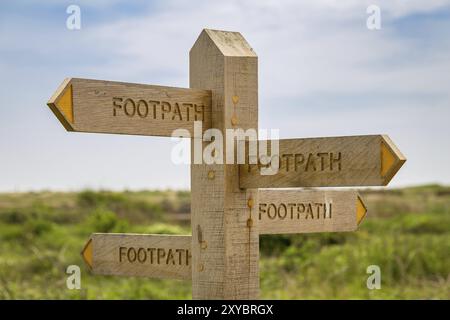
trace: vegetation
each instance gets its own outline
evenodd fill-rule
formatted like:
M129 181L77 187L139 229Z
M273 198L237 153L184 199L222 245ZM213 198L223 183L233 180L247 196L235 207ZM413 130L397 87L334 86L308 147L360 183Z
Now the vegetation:
M357 232L270 236L261 237L260 245L261 253L260 263L261 297L265 299L450 299L450 187L431 185L411 188L387 190L368 190L360 192L370 211ZM191 297L191 283L186 281L128 278L91 275L82 261L80 251L91 232L120 232L190 234L189 216L190 192L158 191L126 192L86 191L78 193L54 193L48 192L12 194L0 194L0 299L183 299ZM66 267L74 264L80 266L82 271L82 290L68 290L66 286ZM378 265L381 269L381 290L368 290L366 286L368 275L365 271L369 265Z

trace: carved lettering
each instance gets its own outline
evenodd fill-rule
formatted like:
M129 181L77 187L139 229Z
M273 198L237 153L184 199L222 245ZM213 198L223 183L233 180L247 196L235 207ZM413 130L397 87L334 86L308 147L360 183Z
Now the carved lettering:
M310 202L290 203L264 203L260 202L259 205L259 221L267 218L271 220L283 220L287 219L292 220L305 220L310 219L314 220L325 219L332 219L332 203L323 202L323 203Z
M292 153L281 154L281 156L273 156L278 158L278 162L279 164L278 169L283 172L331 172L342 171L342 152L319 152L317 153L298 153L290 154ZM250 172L256 166L260 170L271 165L272 164L264 164L259 160L257 164L250 164L247 160L247 171Z
M205 116L205 106L191 103L181 102L173 102L138 99L134 99L129 97L112 97L112 109L114 117L123 117L149 119L155 120L178 121L182 121L186 122L193 121L203 121Z
M149 248L137 247L139 248L131 247L119 247L119 263L139 263L143 264L145 263L155 265L176 265L189 266L191 257L191 251L186 249L170 248Z
M149 110L147 102L144 100L139 100L137 104L137 112L140 118L145 118L148 116Z

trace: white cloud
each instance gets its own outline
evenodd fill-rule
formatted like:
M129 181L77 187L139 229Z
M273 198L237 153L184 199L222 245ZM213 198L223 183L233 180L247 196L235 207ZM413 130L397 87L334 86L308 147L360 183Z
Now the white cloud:
M381 1L382 12L390 15L380 31L369 31L365 26L366 13L364 1L289 1L284 3L271 1L234 1L220 2L204 1L199 5L192 5L191 1L170 1L163 10L138 17L105 24L90 29L84 40L106 54L114 56L113 65L106 65L99 69L108 75L112 74L152 79L152 73L158 76L163 72L172 75L171 81L186 83L188 66L187 53L202 27L237 30L242 32L259 54L262 78L263 95L296 96L326 91L331 92L356 93L369 91L404 92L412 91L437 92L447 91L446 83L450 81L450 73L443 71L450 68L450 61L433 58L442 54L436 49L422 60L410 57L410 53L421 49L420 44L408 38L398 37L392 24L396 19L415 13L427 13L449 3L449 1L408 1L408 5L403 5L404 1ZM448 44L450 40L443 40L442 46Z

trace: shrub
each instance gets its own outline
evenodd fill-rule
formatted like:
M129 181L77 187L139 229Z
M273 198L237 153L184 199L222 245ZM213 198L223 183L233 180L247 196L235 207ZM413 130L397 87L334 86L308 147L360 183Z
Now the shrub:
M39 218L35 219L28 219L25 225L25 232L34 236L40 236L44 234L45 233L52 231L52 230L54 226L52 222Z
M104 208L114 212L120 217L125 217L130 221L136 223L140 223L150 219L152 220L161 219L163 210L159 204L150 203L147 201L137 200L131 197L129 193L121 193L101 191L102 192L84 191L78 195L78 203L81 208L85 210L93 210L97 208Z
M175 234L173 235L182 234L187 234L187 231L186 231L182 228L180 226L161 223L157 223L148 227L145 231L145 233L152 234Z
M3 222L10 224L19 224L23 223L27 220L28 214L18 209L13 209L0 213L0 220Z
M112 232L125 232L128 228L128 222L123 219L119 219L114 212L104 208L95 208L91 213L87 219L87 223L89 228L94 232L105 232L103 233Z

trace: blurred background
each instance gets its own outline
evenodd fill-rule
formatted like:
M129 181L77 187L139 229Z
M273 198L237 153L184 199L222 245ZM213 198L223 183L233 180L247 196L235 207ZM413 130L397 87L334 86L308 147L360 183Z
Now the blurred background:
M91 276L83 266L82 290L67 290L65 268L71 264L83 265L79 253L90 232L189 233L190 187L189 165L173 165L170 156L174 142L167 138L71 133L66 132L45 104L66 76L184 87L188 87L189 50L203 28L240 31L259 56L259 124L262 129L280 129L280 138L313 137L368 134L388 134L408 159L387 189L366 189L361 192L370 212L356 233L279 236L264 236L261 240L261 296L266 299L341 298L450 299L450 150L448 141L450 130L450 0L333 1L329 0L305 1L106 1L18 1L0 2L0 299L53 298L189 298L191 283L177 281ZM368 291L366 267L379 264L382 272L382 289ZM373 15L366 11L371 4L380 8L380 29L370 29L366 21ZM68 25L73 4L80 9L80 28Z

